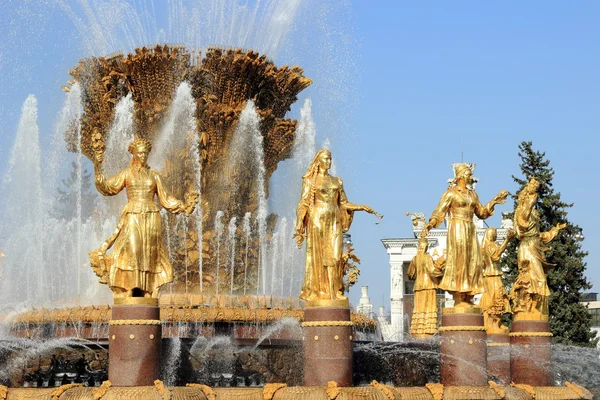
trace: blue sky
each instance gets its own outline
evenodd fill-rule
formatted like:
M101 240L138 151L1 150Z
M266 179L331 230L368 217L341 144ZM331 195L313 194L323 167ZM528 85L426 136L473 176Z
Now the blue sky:
M587 276L600 292L600 244L598 202L600 190L596 183L600 98L599 3L591 1L476 2L330 1L310 0L300 3L279 50L272 55L277 64L299 64L315 83L302 93L290 116L296 119L303 98L313 99L313 114L317 127L317 143L330 138L338 175L343 179L350 201L369 204L386 217L378 226L371 215L358 215L350 232L361 261L361 278L350 298L358 300L361 285L369 285L372 302L389 307L389 259L379 239L389 237L408 237L413 233L406 211L431 213L452 174L450 164L461 160L476 162L477 191L484 202L502 189L516 191L510 175L519 174L518 143L531 139L536 150L545 151L555 171L554 186L564 201L576 203L569 213L570 220L584 228L584 249L589 251ZM38 96L42 143L48 147L53 124L65 96L59 88L69 79L67 71L87 54L72 19L54 1L9 1L0 3L0 77L0 173L5 173L22 103L30 92ZM169 28L167 3L156 1L155 6L156 26L165 30L164 38L180 39ZM510 204L499 207L488 223L498 225L500 211L510 211ZM131 0L138 8L148 2ZM170 1L171 8L181 3Z

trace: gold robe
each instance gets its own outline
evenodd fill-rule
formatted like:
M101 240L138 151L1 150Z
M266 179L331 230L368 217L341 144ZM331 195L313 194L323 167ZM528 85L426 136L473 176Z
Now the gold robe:
M424 254L418 253L411 261L409 266L408 273L409 278L415 280L414 291L414 304L411 322L410 333L416 337L421 337L433 335L437 332L438 320L436 291L439 280L443 273L440 269L436 267L432 258L429 254Z
M484 284L485 290L480 303L482 309L485 314L500 316L505 313L511 313L508 295L504 287L501 277L503 273L500 268L499 263L502 254L498 245L493 242L487 242L485 246L482 250L482 254L484 265Z
M353 216L353 211L350 211L343 206L348 203L341 178L326 175L314 181L310 179L305 178L303 182L302 195L297 210L298 215L306 214L303 223L306 228L306 265L304 281L299 298L306 300L321 299L331 299L330 286L327 267L334 267L333 284L333 298L343 297L343 268L342 264L343 242L343 233L349 229Z
M492 215L494 203L490 202L482 206L477 195L473 190L460 188L456 186L450 188L443 194L437 207L434 211L430 219L434 227L440 226L447 213L450 217L450 222L448 227L446 265L444 275L439 287L449 292L458 292L473 295L483 292L482 270L483 266L476 231L476 227L473 221L473 214L481 219L485 219Z
M127 290L139 289L150 294L160 286L173 280L172 266L168 257L168 253L161 236L161 223L160 208L154 201L155 194L160 204L166 209L170 211L181 209L182 203L168 194L163 186L159 173L147 167L133 166L123 170L114 177L106 179L103 174L97 174L95 182L98 191L104 195L114 196L126 187L128 202L121 214L117 230L111 239L115 242L111 253L105 256L106 264L109 274L109 287Z

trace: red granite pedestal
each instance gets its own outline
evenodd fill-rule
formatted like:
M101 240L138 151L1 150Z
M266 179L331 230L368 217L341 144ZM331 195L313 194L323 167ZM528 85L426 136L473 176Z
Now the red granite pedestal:
M130 298L118 304L117 298L113 307L109 330L109 379L113 386L127 387L132 386L153 386L154 380L159 379L160 356L161 350L161 330L160 311L157 299L143 298Z
M441 377L441 383L446 386L487 386L486 332L485 332L483 316L479 307L469 307L467 308L447 308L443 310L442 325L439 330L441 338L440 350L441 354L441 363L440 367Z
M513 322L510 335L511 351L511 381L518 384L526 384L532 386L552 386L551 361L552 354L551 350L552 336L549 329L549 324L547 320L530 320L517 317Z
M487 333L487 360L488 378L500 384L508 385L511 381L510 368L511 357L510 350L510 338L508 333Z
M313 307L305 307L303 324L304 338L304 386L327 386L328 381L335 381L338 386L352 386L352 342L353 336L352 323L350 317L350 309L346 307Z

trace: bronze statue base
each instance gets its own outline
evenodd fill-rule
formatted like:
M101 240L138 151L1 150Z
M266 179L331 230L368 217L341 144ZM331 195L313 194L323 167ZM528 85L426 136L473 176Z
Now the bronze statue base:
M352 355L353 351L352 347L353 331L349 308L332 308L319 307L317 308L305 308L303 325L304 335L303 341L304 353L304 386L327 386L328 382L333 381L339 386L352 386Z
M442 317L442 325L440 329L441 343L440 347L441 357L440 369L441 377L441 383L445 386L486 386L488 381L487 376L486 337L483 315L474 311L481 309L473 307L468 313L460 313L453 308L449 313L445 308Z
M510 339L508 333L487 334L487 359L488 377L494 381L503 384L510 384L510 361L511 357L510 352Z
M159 376L161 345L161 331L160 310L157 303L153 305L137 305L133 304L127 305L115 305L112 309L112 316L109 329L109 379L113 386L123 387L140 386L152 386Z
M512 330L510 334L511 352L511 381L518 384L525 384L533 386L548 386L552 385L551 361L552 352L551 350L552 336L549 329L549 322L541 320L527 320L519 319L512 322Z

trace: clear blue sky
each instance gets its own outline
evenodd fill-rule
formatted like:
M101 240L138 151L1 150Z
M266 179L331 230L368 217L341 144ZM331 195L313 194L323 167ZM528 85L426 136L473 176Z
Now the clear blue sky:
M556 172L554 182L564 201L576 203L569 213L570 220L584 228L589 280L600 290L600 244L598 202L600 191L595 179L599 170L597 152L600 129L600 29L597 22L600 11L600 3L589 1L476 2L329 1L309 0L301 3L291 20L280 23L291 30L282 35L282 44L272 56L277 64L299 64L306 73L315 83L302 94L298 104L306 97L313 99L318 143L330 138L338 175L343 178L350 201L369 204L386 216L382 224L375 225L372 216L358 215L350 232L362 264L359 285L369 285L372 302L389 307L389 260L379 239L387 237L409 237L412 233L410 222L404 211L431 213L452 174L450 164L463 159L477 164L478 192L485 202L501 189L516 190L510 175L519 173L517 147L522 140L532 140L536 149L545 152ZM66 71L88 54L71 18L53 0L25 2L16 0L0 3L0 138L0 174L5 173L22 103L30 92L38 96L42 142L48 147L54 121L64 97L60 88L69 78ZM185 42L185 34L175 29L167 14L181 3L155 1L154 22L145 21L148 31L171 42ZM248 42L269 49L268 36ZM295 106L289 116L297 118L299 107ZM351 292L353 301L359 297L358 287ZM498 214L511 208L509 204L498 208ZM499 217L492 217L490 225L499 225ZM139 8L147 1L130 1ZM79 6L73 6L80 17L84 15ZM208 37L207 43L219 42L218 38ZM111 29L118 36L118 22Z

